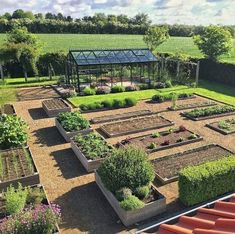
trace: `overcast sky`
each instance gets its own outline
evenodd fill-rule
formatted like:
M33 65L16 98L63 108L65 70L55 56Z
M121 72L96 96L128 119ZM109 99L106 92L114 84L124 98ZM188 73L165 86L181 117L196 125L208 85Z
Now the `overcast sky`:
M92 15L96 12L102 12L108 14L126 14L130 16L133 16L141 12L149 14L149 16L154 23L170 23L201 24L205 25L210 24L235 24L235 0L0 0L0 13L11 12L18 8L21 8L25 10L30 10L35 13L40 12L44 13L48 12L52 12L56 13L60 12L66 15L71 15L75 18L80 18L86 15Z

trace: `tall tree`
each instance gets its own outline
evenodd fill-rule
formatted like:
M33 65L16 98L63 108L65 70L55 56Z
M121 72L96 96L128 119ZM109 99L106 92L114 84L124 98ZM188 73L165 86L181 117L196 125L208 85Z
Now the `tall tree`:
M144 41L147 45L151 51L154 51L158 46L164 42L169 38L168 27L164 26L159 27L155 26L154 27L150 27L147 31L146 34L143 39Z
M227 28L222 27L213 25L211 25L207 27L202 35L198 35L194 36L194 42L202 52L204 55L213 60L217 60L219 56L229 53L232 49L233 43L232 36L230 32Z

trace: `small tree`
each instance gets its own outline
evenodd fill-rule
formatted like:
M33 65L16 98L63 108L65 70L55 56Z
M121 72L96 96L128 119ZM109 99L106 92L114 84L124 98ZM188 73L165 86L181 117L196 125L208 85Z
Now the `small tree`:
M194 42L202 52L205 55L209 58L213 60L217 60L219 56L229 53L231 51L233 43L232 39L233 39L231 34L229 30L223 27L213 25L209 25L206 29L202 35L197 35L193 37Z
M158 27L154 26L155 27L151 27L147 30L146 34L143 39L144 41L147 45L151 51L153 51L161 44L166 41L169 37L168 28L165 26Z

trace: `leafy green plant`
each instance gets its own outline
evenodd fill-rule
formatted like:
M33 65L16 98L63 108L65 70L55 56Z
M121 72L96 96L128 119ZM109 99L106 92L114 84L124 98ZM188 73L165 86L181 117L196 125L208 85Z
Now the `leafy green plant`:
M161 136L159 132L154 133L152 134L152 138L159 138Z
M217 197L218 196L235 190L235 158L233 154L232 156L223 158L219 160L211 162L206 163L198 166L191 166L184 169L180 172L179 177L179 196L182 203L188 206L191 206Z
M115 194L115 192L124 187L130 188L133 192L137 188L143 186L148 185L154 180L155 176L154 170L152 164L148 160L146 152L141 149L129 146L122 148L118 148L113 155L105 159L104 163L100 167L98 170L99 175L106 188Z
M218 123L218 127L221 129L227 130L227 131L231 130L232 126L230 122L225 120L223 120Z
M133 98L125 98L124 102L125 100L125 106L128 107L135 106L137 104L137 100Z
M9 214L14 214L18 213L23 210L26 204L26 202L28 194L28 190L27 188L23 188L23 187L19 182L18 187L16 190L11 184L7 189L7 190L3 195L4 198L6 202L6 212Z
M27 199L27 203L30 204L34 205L35 206L42 203L45 199L46 201L46 196L42 189L38 187L30 188L29 186L28 190Z
M193 133L193 134L190 135L188 139L197 139L199 137L197 135Z
M114 99L113 102L113 107L116 108L122 108L126 106L126 104L125 100L121 99Z
M160 103L165 101L169 101L175 98L174 97L174 96L178 96L177 97L176 101L178 99L184 99L193 97L194 94L193 93L185 92L179 92L175 93L161 93L157 94L152 97L152 101Z
M111 89L111 93L117 93L124 92L125 91L125 87L124 86L116 85L117 86L113 86Z
M102 102L103 106L106 108L107 108L111 109L113 106L113 100L106 100Z
M83 94L86 96L95 95L96 94L96 90L89 87L87 87L83 90Z
M175 110L177 106L178 95L175 93L172 95L172 108Z
M177 142L183 142L185 139L183 137L179 137L181 138L177 139Z
M154 143L150 143L149 147L147 148L152 149L156 149L157 147L158 146Z
M28 138L27 131L28 125L19 117L11 115L3 115L1 116L0 117L0 147L1 149L5 149L13 147L16 147L26 143Z
M127 211L138 209L142 208L145 205L143 201L139 200L140 199L133 195L129 196L125 199L119 203L121 208L122 208Z
M131 189L125 187L120 189L117 191L116 191L115 195L118 200L118 201L122 201L132 195L132 193Z
M150 193L150 189L149 186L143 186L136 188L136 190L134 192L134 193L138 198L142 200L143 199L147 197Z
M106 143L104 139L97 134L95 133L90 133L86 135L82 135L80 134L78 135L73 138L74 141L83 153L87 158L92 160L100 158L105 158L111 155L113 151L112 147Z
M58 115L58 120L61 124L64 129L69 132L73 131L77 131L89 128L90 125L88 120L87 120L78 112L63 112Z

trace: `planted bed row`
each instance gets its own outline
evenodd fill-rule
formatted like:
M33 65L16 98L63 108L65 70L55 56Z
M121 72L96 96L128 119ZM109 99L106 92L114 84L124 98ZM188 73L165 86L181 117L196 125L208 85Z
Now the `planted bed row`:
M196 96L192 93L182 92L180 93L161 93L157 94L152 97L152 102L161 103L167 101L171 101L173 99L178 99L183 100L187 99L196 98Z
M225 119L227 120L223 120L211 123L206 125L208 127L212 129L225 135L231 134L235 133L235 119Z

